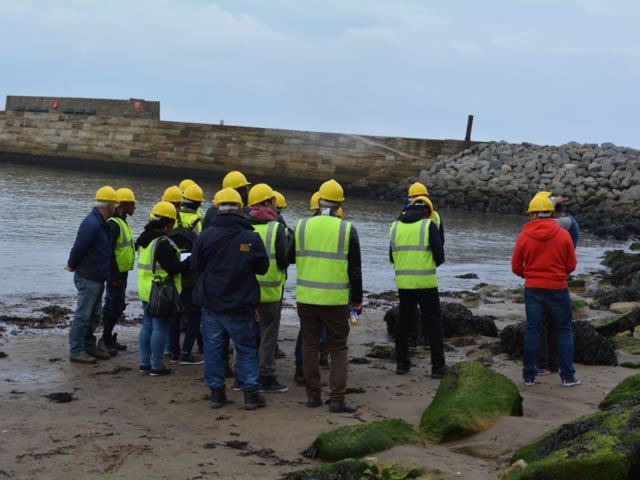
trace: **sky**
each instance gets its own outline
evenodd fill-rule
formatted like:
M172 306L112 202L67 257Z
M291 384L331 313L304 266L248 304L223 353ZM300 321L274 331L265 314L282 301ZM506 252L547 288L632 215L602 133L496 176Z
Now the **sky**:
M160 100L162 120L167 120L274 128L439 139L464 139L468 115L474 115L472 140L559 145L572 141L583 143L611 142L640 149L638 121L640 109L640 3L636 0L439 0L0 0L0 99L14 95Z

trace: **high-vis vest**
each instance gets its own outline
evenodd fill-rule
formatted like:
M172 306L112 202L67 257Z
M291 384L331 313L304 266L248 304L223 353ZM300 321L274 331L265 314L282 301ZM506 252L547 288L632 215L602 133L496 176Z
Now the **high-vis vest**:
M169 275L156 260L155 265L155 274L153 272L153 265L155 257L155 252L159 241L168 241L175 250L178 259L180 255L180 250L170 238L162 236L155 239L145 247L139 249L138 266L138 288L139 298L143 301L148 302L150 297L151 286L154 276L158 275L164 279ZM174 274L173 280L178 293L182 293L181 274Z
M390 229L390 240L396 278L396 285L398 289L410 289L433 288L438 286L435 261L429 243L429 226L432 220L425 219L421 221L412 223L405 223L395 220Z
M269 268L266 274L262 275L256 275L260 288L260 303L268 303L281 301L282 296L282 292L286 277L284 271L278 268L276 260L276 236L278 228L280 224L274 220L264 224L253 224L254 231L259 234L264 244L269 257Z
M200 215L196 211L195 213L192 209L188 209L192 211L181 211L176 221L176 226L181 226L185 228L191 229L194 233L199 234L202 230L202 219Z
M439 230L441 226L441 220L440 216L437 211L434 210L433 213L433 220L436 224Z
M128 272L134 268L135 258L135 248L132 230L126 221L119 217L110 217L108 220L116 223L119 227L119 234L117 238L114 253L119 272Z
M349 299L348 255L351 223L332 216L320 215L300 220L297 225L295 233L297 282L296 289L296 300L301 303L317 305L348 305Z

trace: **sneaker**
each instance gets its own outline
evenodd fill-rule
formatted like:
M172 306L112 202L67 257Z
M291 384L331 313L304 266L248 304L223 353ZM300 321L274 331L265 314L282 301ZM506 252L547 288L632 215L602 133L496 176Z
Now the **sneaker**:
M197 357L196 357L192 354L184 355L186 354L181 354L179 362L180 365L199 365L204 364L204 360Z
M431 375L430 373L431 378L436 379L441 379L443 378L447 375L448 371L447 365L439 368L432 368Z
M83 354L75 355L71 355L70 358L70 362L76 363L87 364L94 364L96 363L96 359L86 353L81 353Z
M355 413L359 408L355 405L350 403L343 400L342 401L334 400L330 400L329 409L330 413Z
M276 347L276 350L274 356L275 359L281 359L286 357L286 354L280 348L278 344Z
M534 386L536 384L535 379L524 379L524 382L525 386Z
M568 387L576 386L581 384L581 383L580 379L579 379L574 376L573 376L568 379L563 379L562 381L562 385Z
M409 362L398 362L397 365L395 373L399 375L405 374L409 372L411 367L411 363Z
M88 350L87 349L86 354L97 359L105 360L106 359L110 359L111 355L108 353L103 351L96 348L96 349L92 350Z
M117 349L111 347L104 342L102 338L98 341L97 348L97 350L107 353L111 356L113 356L117 355L118 351Z
M234 382L232 388L233 391L242 391L241 385L240 382L237 377L234 380Z
M144 374L150 374L151 368L151 366L149 365L140 365L138 369L138 372Z
M304 374L302 369L296 369L294 375L294 382L299 386L303 386L305 385L305 381Z
M170 375L175 373L175 370L167 368L153 369L152 367L150 370L150 376L163 376Z
M551 373L551 371L547 369L543 369L539 368L536 367L535 371L536 376L541 376L550 375Z
M128 346L120 344L117 340L117 333L116 333L112 335L112 339L108 344L108 346L118 351L126 351Z
M259 390L260 393L283 393L288 391L288 387L284 385L279 384L275 376L268 377L263 377L258 381L262 384Z

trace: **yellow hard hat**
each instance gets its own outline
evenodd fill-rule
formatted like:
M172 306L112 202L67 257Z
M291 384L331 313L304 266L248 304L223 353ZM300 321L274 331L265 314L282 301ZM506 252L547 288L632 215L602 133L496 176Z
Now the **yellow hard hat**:
M530 202L528 207L527 213L542 212L551 212L555 210L554 204L549 197L543 194L536 194Z
M133 192L131 189L122 187L117 190L116 189L117 199L118 203L125 202L131 202L136 203L136 200Z
M168 187L163 194L162 200L173 203L181 203L183 199L183 194L179 187L174 185L175 186Z
M179 185L180 190L184 193L188 187L197 183L190 179L185 179L181 181Z
M223 184L222 185L223 189L227 188L231 188L236 189L250 184L242 173L238 171L232 171L227 173L223 180Z
M270 186L264 183L260 183L253 186L250 190L248 196L248 206L252 206L259 203L272 198L275 197L275 193Z
M284 196L284 195L277 191L273 192L276 198L278 208L283 208L287 206L286 200Z
M427 196L429 195L427 189L424 184L417 182L414 183L414 184L410 186L408 194L409 197L413 197L422 195Z
M318 210L319 208L319 192L315 192L312 196L310 200L310 209L313 210Z
M344 195L343 190L341 186L338 182L333 179L325 182L320 186L319 192L319 198L322 199L334 202L340 202L344 201Z
M171 203L167 201L161 201L156 203L151 212L154 216L158 217L162 217L169 218L175 220L176 218L176 210L175 206Z
M549 198L553 196L552 192L540 191L541 192L537 192L534 196L534 198L538 196L543 196Z
M202 202L204 198L203 191L198 185L194 183L186 188L184 192L184 199L190 200L194 202Z
M108 186L102 186L96 193L95 200L100 201L114 203L118 202L116 191L112 187Z
M343 211L341 207L339 208L338 208L336 212L338 216L340 219L344 219Z
M429 198L423 195L421 195L416 197L411 200L411 205L423 205L425 204L429 206L431 212L429 216L430 219L433 219L433 211L434 211L432 203L429 199Z
M221 190L217 192L214 198L214 204L216 207L221 204L228 203L232 203L239 204L241 208L243 205L242 199L239 193L234 189L229 187Z

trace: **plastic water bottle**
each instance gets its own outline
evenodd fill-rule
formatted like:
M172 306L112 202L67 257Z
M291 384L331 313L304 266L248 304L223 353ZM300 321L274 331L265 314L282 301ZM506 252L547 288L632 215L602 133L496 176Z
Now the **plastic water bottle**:
M351 310L350 313L350 323L351 327L354 327L359 325L359 321L357 312L353 310Z

